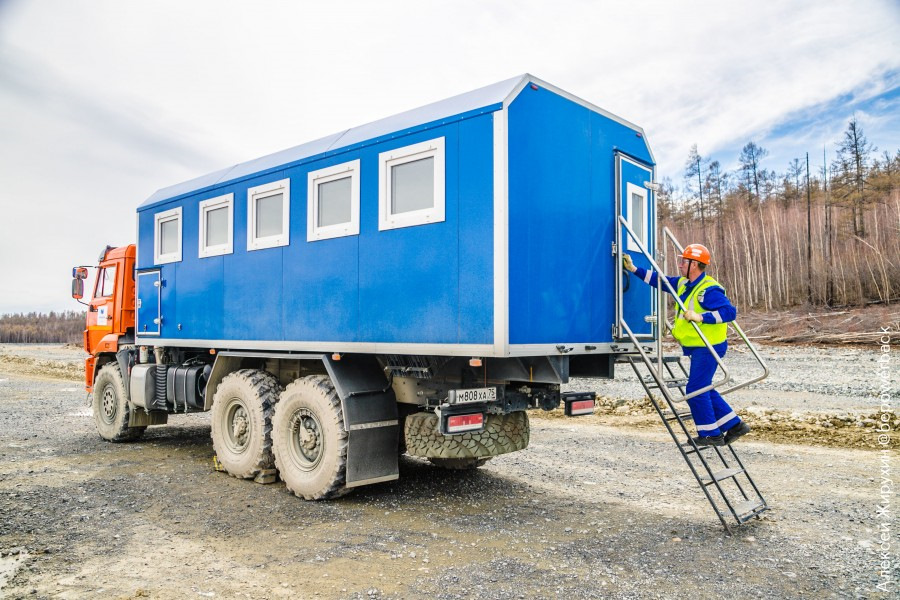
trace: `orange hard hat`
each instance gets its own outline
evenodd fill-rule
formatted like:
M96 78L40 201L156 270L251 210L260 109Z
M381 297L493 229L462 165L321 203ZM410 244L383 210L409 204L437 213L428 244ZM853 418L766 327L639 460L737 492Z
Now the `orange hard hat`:
M685 247L681 257L686 260L692 260L706 265L710 265L711 257L709 250L704 246L700 244L690 244Z

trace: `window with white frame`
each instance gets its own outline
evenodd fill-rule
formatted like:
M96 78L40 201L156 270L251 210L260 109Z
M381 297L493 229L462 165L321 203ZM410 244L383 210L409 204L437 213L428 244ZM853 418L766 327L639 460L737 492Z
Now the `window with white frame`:
M628 213L627 218L629 225L645 248L647 248L648 228L648 213L647 190L631 183L627 183L626 188ZM627 249L633 251L640 251L638 245L630 235L626 234L628 239L627 244Z
M257 250L288 245L289 237L290 179L284 179L279 181L248 189L247 250Z
M199 202L199 258L229 254L233 253L233 194L228 194Z
M360 172L360 160L355 160L330 167L313 171L308 174L308 197L307 241L314 241L359 234Z
M384 230L445 221L445 139L442 137L379 154L379 230Z
M163 264L182 261L182 207L155 214L154 241L154 258L155 264Z

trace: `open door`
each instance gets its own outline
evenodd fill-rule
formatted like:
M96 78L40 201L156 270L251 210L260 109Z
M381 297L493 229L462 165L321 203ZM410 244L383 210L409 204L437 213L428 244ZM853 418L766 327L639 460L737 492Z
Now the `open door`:
M638 339L655 339L657 334L656 320L657 290L640 281L633 275L621 269L622 255L628 253L636 266L649 269L650 263L640 248L641 244L652 256L656 249L656 215L655 194L645 184L653 181L653 168L629 156L617 152L615 160L616 180L616 269L616 321L614 325L615 338L622 339L625 335L619 324L623 317ZM619 216L624 216L630 227L640 241L640 245L619 222Z

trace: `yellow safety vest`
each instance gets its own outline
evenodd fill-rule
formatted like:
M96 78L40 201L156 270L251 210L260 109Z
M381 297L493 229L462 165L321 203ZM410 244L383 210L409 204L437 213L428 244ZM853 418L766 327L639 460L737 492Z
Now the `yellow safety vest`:
M705 346L703 342L690 322L682 317L681 307L676 307L676 318L672 334L682 346L689 347ZM697 301L698 294L709 287L724 287L707 274L702 281L694 288L684 302L685 307L701 315L709 311L703 309ZM704 335L711 345L716 345L725 341L727 336L727 323L697 323ZM680 298L685 291L686 287L689 282L687 278L681 277L678 282L677 293Z

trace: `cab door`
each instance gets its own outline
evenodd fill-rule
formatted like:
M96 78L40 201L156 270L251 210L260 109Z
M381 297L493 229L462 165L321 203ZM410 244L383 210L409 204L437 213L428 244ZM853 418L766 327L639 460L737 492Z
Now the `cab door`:
M116 261L112 261L105 264L101 264L97 272L93 293L89 305L87 320L87 350L92 353L103 337L115 331L115 314L116 287L118 266Z
M636 266L651 269L650 262L641 249L641 245L653 257L655 253L656 208L654 194L645 184L653 181L653 168L632 157L617 152L615 160L617 201L616 206L616 309L615 337L621 339L628 337L619 322L623 319L638 339L655 339L657 333L656 322L657 290L638 280L636 276L621 269L622 255L627 252ZM624 217L635 236L630 234L619 220L620 215Z

